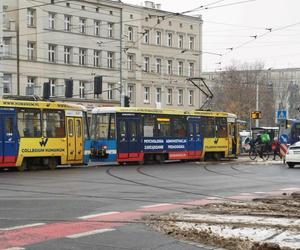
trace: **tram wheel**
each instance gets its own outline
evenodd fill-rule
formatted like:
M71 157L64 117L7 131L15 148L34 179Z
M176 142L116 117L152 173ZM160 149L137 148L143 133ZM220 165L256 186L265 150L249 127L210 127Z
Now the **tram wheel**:
M28 166L27 161L28 160L24 159L23 160L21 165L17 167L17 170L21 172L25 171L27 168L27 164Z
M54 158L49 158L48 161L48 165L49 169L54 170L55 170L58 164L57 163L57 159L53 157Z

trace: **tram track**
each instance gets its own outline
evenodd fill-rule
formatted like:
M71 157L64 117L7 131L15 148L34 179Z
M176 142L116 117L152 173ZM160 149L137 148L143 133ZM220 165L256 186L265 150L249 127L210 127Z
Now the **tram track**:
M234 175L235 174L230 174L213 170L209 169L207 165L206 164L203 168L207 171L213 173L217 175L224 176L233 177L231 178L245 179L249 180L249 177ZM251 178L251 180L266 182L273 184L280 184L280 182L274 181L269 180L261 178ZM234 167L231 165L230 164L230 168L236 172L245 173L245 171L239 170ZM253 174L248 172L247 172L246 174Z
M167 191L171 191L179 193L194 195L205 197L213 197L219 199L235 201L238 201L238 199L233 199L226 197L225 197L218 195L207 193L198 192L194 192L183 190L182 189L166 187L157 185L150 184L134 180L122 177L112 173L113 167L110 168L106 170L106 172L108 175L119 180L137 184L141 185L140 186L153 188Z

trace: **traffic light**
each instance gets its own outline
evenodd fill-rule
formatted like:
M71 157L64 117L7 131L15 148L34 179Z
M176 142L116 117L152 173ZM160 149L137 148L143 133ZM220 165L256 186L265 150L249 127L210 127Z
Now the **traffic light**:
M73 96L73 80L71 79L66 79L65 82L65 97L68 98L72 98Z
M130 97L128 96L124 96L124 107L130 107Z
M261 111L253 111L255 112L251 112L251 118L254 119L261 119L262 117Z
M43 99L48 100L49 100L50 96L50 82L44 82L43 87Z
M94 94L97 95L102 94L102 78L104 77L100 76L95 76L94 79Z

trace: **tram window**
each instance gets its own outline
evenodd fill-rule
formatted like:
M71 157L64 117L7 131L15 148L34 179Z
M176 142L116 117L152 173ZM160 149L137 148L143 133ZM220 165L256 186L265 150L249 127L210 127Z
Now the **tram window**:
M187 136L187 128L186 123L184 119L176 118L174 119L173 120L173 131L174 137L183 138Z
M119 124L120 124L120 129L119 133L120 137L120 141L125 141L126 139L126 122L123 120L121 120Z
M5 121L5 130L6 136L12 136L13 134L13 118L6 118Z
M81 120L77 119L76 122L76 135L77 137L81 137L81 128L82 130L81 125Z
M200 128L200 124L199 123L195 124L196 128L195 126L196 131L194 132L196 132L196 136L198 136L198 138L201 134Z
M219 138L223 138L227 137L227 119L225 118L220 117L216 118L217 134Z
M155 127L155 118L150 116L145 116L144 119L143 132L144 130L144 137L154 137Z
M189 123L189 133L190 137L193 137L194 135L194 128L193 123Z
M215 118L213 117L205 117L204 119L204 123L203 123L205 127L204 130L204 136L207 138L211 138L216 136L216 131Z
M110 114L98 114L93 116L92 134L92 138L95 139L106 139L108 138L109 122L109 118Z
M36 109L19 109L18 112L17 116L18 124L18 128L20 137L41 137L41 114L40 110Z
M115 124L115 114L111 114L110 117L110 126L109 135L109 139L115 139L115 129L116 131Z
M158 137L170 137L171 135L171 130L170 119L168 118L157 118L157 127Z
M138 125L136 121L131 121L129 122L130 130L130 140L132 141L136 141L138 130L137 125Z
M68 122L68 133L70 137L73 137L74 133L73 119L69 119Z
M43 136L53 138L61 138L65 137L65 114L63 110L43 110Z

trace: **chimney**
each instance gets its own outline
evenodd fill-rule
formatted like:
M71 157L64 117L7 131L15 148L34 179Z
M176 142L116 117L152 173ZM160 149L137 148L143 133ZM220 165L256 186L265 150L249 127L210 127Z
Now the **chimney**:
M155 8L155 6L154 2L150 1L146 1L144 2L145 6L145 7L150 8Z
M161 10L161 4L156 4L156 9Z

